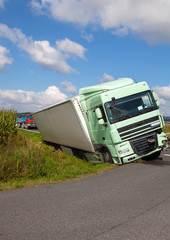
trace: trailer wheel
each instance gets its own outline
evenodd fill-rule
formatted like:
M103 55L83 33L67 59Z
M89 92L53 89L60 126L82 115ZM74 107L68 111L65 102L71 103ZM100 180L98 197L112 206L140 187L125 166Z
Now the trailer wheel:
M158 158L160 156L161 152L162 151L157 151L159 152L156 152L152 154L142 158L142 160L146 160L147 161L151 160L155 160L155 158Z
M24 128L24 124L22 122L21 127L23 130Z
M113 160L109 150L107 148L103 148L102 152L103 158L105 163L113 163Z

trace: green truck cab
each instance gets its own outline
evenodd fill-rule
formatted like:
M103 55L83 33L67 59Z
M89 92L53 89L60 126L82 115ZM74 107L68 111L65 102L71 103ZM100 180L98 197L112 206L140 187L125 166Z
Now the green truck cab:
M79 93L80 99L80 103L86 122L87 126L95 151L102 154L104 162L111 162L118 164L128 163L140 158L149 159L157 157L160 155L162 149L167 146L167 139L165 133L161 130L164 125L164 121L159 109L159 103L156 94L152 92L146 82L135 83L131 78L124 78L113 81L93 86L80 89Z

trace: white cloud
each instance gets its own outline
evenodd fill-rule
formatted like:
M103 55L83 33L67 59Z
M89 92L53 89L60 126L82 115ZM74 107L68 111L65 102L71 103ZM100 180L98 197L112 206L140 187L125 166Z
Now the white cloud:
M50 46L49 42L47 41L35 41L31 43L28 49L23 49L26 51L30 54L31 58L34 62L39 63L44 69L53 70L62 73L70 73L75 71L66 63L66 60L64 56L61 52L54 48Z
M34 0L31 1L31 6L33 10L37 11L38 14L44 14L41 12L41 8L42 8L40 3L38 1Z
M61 81L61 85L63 86L65 92L67 92L73 95L76 95L77 93L77 89L76 88L71 82L67 81L63 81L62 83Z
M170 85L168 86L159 87L161 86L155 86L153 89L156 93L158 96L160 104L160 110L162 114L166 116L170 116Z
M161 105L166 104L166 103L165 99L158 97L158 100Z
M0 72L3 72L5 69L5 65L8 64L12 64L12 60L13 62L12 58L10 58L7 56L9 52L9 50L2 46L0 46Z
M4 2L7 0L0 0L0 8L4 8Z
M124 36L129 34L128 29L127 27L121 27L117 29L112 31L112 34L115 35L120 36Z
M66 38L63 40L56 41L56 46L57 44L58 49L66 53L72 54L84 59L85 58L84 54L86 50L83 46L70 40Z
M104 29L108 29L112 30L112 33L118 35L124 35L130 33L137 35L151 43L170 42L170 19L169 15L170 11L170 0L141 0L143 1L132 0L88 0L32 0L32 8L39 13L47 14L57 20L67 22L78 24L82 26L86 26L90 24L97 25L103 27Z
M30 91L16 90L1 90L0 88L0 108L4 108L9 109L13 108L18 110L18 112L32 111L30 112L36 111L48 106L52 105L56 103L67 99L67 96L63 93L55 86L49 86L45 91L39 92Z
M79 44L68 39L57 41L55 47L50 46L50 43L47 41L34 41L31 37L27 37L27 36L23 34L21 30L16 28L11 29L7 25L3 24L0 24L0 37L4 37L10 40L15 44L21 49L28 53L32 60L33 61L41 65L44 69L53 70L60 73L66 73L64 74L75 72L77 71L67 64L66 60L71 57L75 55L81 58L85 58L84 56L85 48Z
M36 11L47 14L47 12L50 16L51 14L54 19L62 21L69 22L77 23L84 26L93 21L95 22L95 18L94 13L96 8L96 14L97 14L101 4L100 5L101 0L90 0L92 1L86 0L71 0L73 1L65 0L61 0L63 1L57 0L32 0L31 3L33 10ZM67 16L64 15L67 14Z
M170 106L169 108L170 104L170 101L166 101L165 103L160 105L160 111L163 116L170 116Z
M155 86L153 89L158 95L159 96L163 98L168 99L170 100L170 83L169 86L165 86L161 87L159 86Z
M91 42L93 39L93 35L91 34L89 34L84 31L81 32L81 37L85 39L89 42Z
M106 73L104 73L102 77L101 82L107 82L115 80L112 76Z

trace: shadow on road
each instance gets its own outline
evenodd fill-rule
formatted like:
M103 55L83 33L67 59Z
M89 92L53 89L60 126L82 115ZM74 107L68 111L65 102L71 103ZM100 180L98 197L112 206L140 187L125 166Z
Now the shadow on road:
M146 161L144 164L146 164L158 166L162 166L162 167L166 166L170 166L170 158L169 160L164 158L166 157L164 156L160 157L156 158L158 159Z

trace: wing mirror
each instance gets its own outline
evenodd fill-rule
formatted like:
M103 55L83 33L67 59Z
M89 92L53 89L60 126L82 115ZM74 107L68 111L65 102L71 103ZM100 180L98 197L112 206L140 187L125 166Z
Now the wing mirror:
M95 111L96 116L98 120L98 122L100 125L104 124L104 120L102 116L102 112L101 112L100 108L96 108Z
M160 102L158 101L158 97L156 93L153 91L152 92L153 96L156 102L157 106L160 106Z

